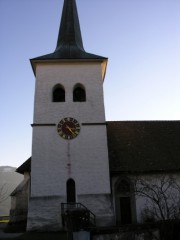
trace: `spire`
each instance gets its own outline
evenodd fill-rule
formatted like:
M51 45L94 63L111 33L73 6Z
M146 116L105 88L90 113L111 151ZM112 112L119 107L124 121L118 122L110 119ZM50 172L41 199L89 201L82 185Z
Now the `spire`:
M84 50L81 33L78 15L76 4L76 0L64 0L64 4L62 14L60 27L58 36L57 45L55 51L52 53L35 58L31 59L31 63L35 60L48 60L53 59L51 60L70 59L96 59L107 60L107 58L89 53L88 53Z
M84 49L82 39L79 21L77 9L75 0L64 0L64 2L61 20L58 37L57 44L56 48L54 52L49 54L34 58L30 60L31 62L34 73L36 72L36 63L40 62L68 60L77 60L75 61L82 60L89 60L94 61L92 60L101 61L102 63L102 77L104 80L106 70L107 62L107 58L86 52Z
M56 51L58 51L63 45L67 45L77 47L84 51L81 33L79 21L76 4L75 0L65 0L63 9L61 21L58 38L57 43Z

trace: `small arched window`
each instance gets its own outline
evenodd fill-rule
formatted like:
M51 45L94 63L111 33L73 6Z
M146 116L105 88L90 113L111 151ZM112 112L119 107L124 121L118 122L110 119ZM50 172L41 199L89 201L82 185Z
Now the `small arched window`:
M65 91L63 86L59 84L55 86L53 90L53 102L65 102Z
M86 100L86 93L85 89L81 84L77 84L74 88L73 93L73 101L76 102L85 102Z
M68 179L67 183L66 184L67 198L67 202L70 203L75 203L76 201L76 196L75 181L72 179Z

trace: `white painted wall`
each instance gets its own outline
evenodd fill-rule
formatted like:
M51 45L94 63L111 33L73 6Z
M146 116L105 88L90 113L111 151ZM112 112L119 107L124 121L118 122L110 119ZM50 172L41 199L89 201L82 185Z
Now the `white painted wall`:
M79 62L81 63L68 63L38 64L36 71L36 87L35 91L34 114L34 123L58 123L61 118L67 116L71 115L72 117L76 118L81 122L100 122L105 121L104 105L103 92L103 83L101 75L101 62L89 63ZM54 86L59 83L62 84L66 91L66 103L56 103L52 102L52 90ZM87 102L73 102L73 89L76 83L80 83L84 85L86 90L86 94Z
M52 127L34 127L33 140L32 170L32 177L31 182L32 186L31 191L31 196L66 195L66 180L72 177L76 183L76 190L77 194L92 194L109 193L109 171L106 138L106 131L105 126L81 126L81 130L78 137L72 140L65 140L58 135L56 128L56 126Z
M77 194L105 194L110 193L108 155L106 133L106 125L94 126L86 126L80 124L85 123L105 123L105 119L103 93L103 82L101 76L101 62L89 63L80 62L82 63L64 63L42 64L37 65L36 76L36 84L34 110L34 123L38 124L43 123L52 123L57 125L62 118L67 117L72 117L78 120L81 127L80 133L74 140L65 140L60 137L57 132L57 126L33 127L32 162L31 196L66 195L66 180L72 177L76 183ZM66 102L52 102L52 88L59 83L64 86L66 93ZM73 89L76 83L82 83L86 90L86 102L73 102Z
M132 184L133 187L134 185L134 192L132 189L131 199L132 197L132 209L133 219L135 216L138 223L143 223L145 220L144 216L143 218L143 214L144 210L148 207L151 208L152 206L152 201L149 201L149 198L140 196L135 191L135 184L137 184L137 189L140 189L142 185L138 181L139 179L147 185L148 184L157 192L155 185L156 186L161 186L161 182L163 177L165 176L166 177L164 182L165 182L164 188L165 190L167 186L167 190L165 196L167 196L167 204L170 206L168 207L172 206L172 203L177 203L175 205L180 207L180 200L179 202L180 196L180 174L175 173L169 174L168 173L164 174L150 174L130 175L123 176L119 176L113 177L112 181L113 201L115 211L117 211L116 206L115 188L115 184L120 180L118 179L129 179ZM175 189L176 187L172 186L174 185L172 183L168 188L168 181L169 177L173 179L174 179L174 183L176 183L179 188L179 190ZM155 215L153 216L155 220L159 220L161 219L157 219Z
M29 204L28 220L27 229L32 230L42 229L57 230L61 227L61 202L66 202L66 183L69 178L75 179L76 187L76 201L82 202L92 210L96 210L97 218L100 225L107 224L113 221L113 213L112 208L107 212L107 206L111 206L110 191L109 166L107 143L104 106L103 92L102 69L101 62L84 62L74 63L71 62L67 63L55 63L37 64L36 73L36 83L34 109L34 124L56 124L56 126L33 126L32 154L31 169L31 194ZM65 140L58 135L57 128L57 124L65 117L72 117L78 120L81 127L79 135L75 138L71 140ZM52 90L56 84L60 84L64 86L66 94L65 102L52 102ZM84 85L86 92L86 102L73 102L73 88L78 83ZM83 123L104 123L101 125L83 125ZM101 204L100 210L97 211L97 205Z

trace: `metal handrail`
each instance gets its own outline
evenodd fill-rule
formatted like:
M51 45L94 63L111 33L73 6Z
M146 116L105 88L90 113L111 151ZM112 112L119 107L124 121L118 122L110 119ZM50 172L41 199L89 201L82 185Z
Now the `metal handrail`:
M68 213L66 212L71 212L75 210L82 209L86 210L89 213L90 221L95 227L96 223L96 217L94 213L89 210L86 206L81 203L61 203L61 211L62 215L66 215Z

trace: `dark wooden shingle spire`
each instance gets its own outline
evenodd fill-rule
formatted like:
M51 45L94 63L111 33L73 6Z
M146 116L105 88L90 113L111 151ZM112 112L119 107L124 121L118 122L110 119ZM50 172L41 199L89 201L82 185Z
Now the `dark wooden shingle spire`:
M84 50L81 33L76 4L76 0L64 0L64 3L62 15L57 44L55 51L52 53L32 59L31 58L31 62L33 65L33 61L42 60L51 60L76 59L86 59L107 60L107 58L89 53L88 53Z
M76 4L75 0L65 0L63 9L61 21L58 38L56 51L58 51L64 45L73 45L83 50L84 51L80 27Z

